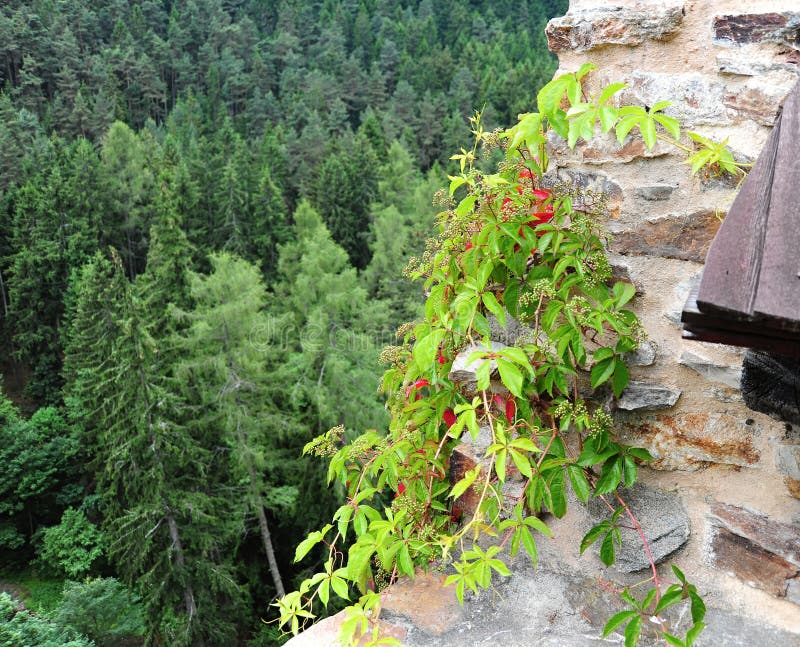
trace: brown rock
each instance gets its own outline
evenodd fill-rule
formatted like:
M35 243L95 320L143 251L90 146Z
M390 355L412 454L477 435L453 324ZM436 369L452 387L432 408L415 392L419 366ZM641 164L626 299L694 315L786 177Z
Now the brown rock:
M740 45L744 44L769 41L777 42L789 45L797 45L797 31L800 26L800 12L785 12L783 13L758 13L726 15L718 15L713 18L712 27L714 38L724 44Z
M454 585L445 586L446 575L439 573L420 573L412 580L404 578L382 592L382 610L390 616L399 614L408 620L416 627L431 635L438 636L451 629L461 622L464 612L456 597Z
M790 587L795 588L800 582L800 526L775 522L765 516L730 505L718 503L711 507L709 518L709 543L706 558L709 564L742 580L749 585L763 590L777 597L786 597Z
M703 210L684 216L671 216L645 221L631 230L615 232L611 247L611 251L625 255L637 255L654 256L699 262L703 262L709 247L721 223L715 211Z
M619 45L636 46L647 40L655 40L664 41L673 38L679 30L683 19L683 2L673 2L662 2L650 4L644 7L631 8L615 6L600 8L592 8L568 12L564 17L551 19L545 30L550 50L554 52L567 51L583 51L607 45Z
M727 93L724 98L725 105L737 114L752 119L761 125L773 126L781 104L791 87L787 86L770 84L759 86L746 86Z
M785 480L789 493L789 494L795 498L800 499L800 479L794 479L786 476Z
M324 619L309 627L304 631L287 642L286 647L332 647L340 645L339 638L341 627L346 617L346 609L336 614ZM389 638L394 638L402 643L407 635L407 629L379 619L379 636ZM371 630L359 641L358 646L367 645L372 641Z
M657 469L680 470L696 470L714 463L744 467L755 465L760 459L760 454L752 441L759 429L740 420L724 414L692 413L683 414L655 415L634 417L627 414L617 414L623 426L620 431L625 438L647 448L656 459L649 466Z

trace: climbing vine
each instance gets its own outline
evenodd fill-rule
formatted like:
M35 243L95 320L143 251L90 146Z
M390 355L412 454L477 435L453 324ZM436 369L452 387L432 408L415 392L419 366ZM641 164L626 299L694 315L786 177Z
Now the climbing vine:
M510 575L503 557L525 551L535 566L538 536L551 534L542 513L562 517L566 511L568 486L582 503L599 497L609 509L609 518L593 527L580 542L581 553L598 541L602 563L612 565L621 543L621 528L635 529L651 565L648 585L619 591L624 608L607 622L603 635L622 629L627 646L636 644L644 622L652 620L668 645L689 647L702 630L705 607L695 588L674 565L675 584L660 577L642 528L624 499L624 490L635 482L639 465L652 459L646 449L626 446L616 441L610 416L590 396L596 389L610 389L618 398L630 380L625 358L644 338L643 328L628 306L636 291L631 284L614 280L605 252L607 236L601 225L606 209L606 196L560 181L548 169L548 136L564 137L570 147L613 129L620 142L637 130L650 150L660 137L688 150L693 171L743 172L726 147L691 133L700 150L682 143L679 121L663 113L668 101L646 108L614 105L625 84L614 83L587 99L583 81L594 66L585 64L579 71L557 77L538 93L538 111L520 115L518 123L506 131L484 131L479 113L472 120L474 146L453 156L461 170L439 194L438 237L430 241L424 258L412 260L407 273L423 282L427 296L424 320L400 328L397 345L385 349L382 359L389 365L381 385L392 415L388 432L368 431L352 438L339 426L308 444L305 451L329 460L328 480L346 491L346 500L326 527L312 533L296 548L296 561L322 547L324 568L277 602L281 623L295 633L314 616L315 602L327 606L332 594L350 601L342 634L342 644L399 644L379 632L380 587L435 564L446 568L457 597L489 587L494 575ZM466 435L484 454L461 474L449 464L453 451ZM506 326L511 316L525 328L514 346L491 343L492 325ZM681 602L689 606L692 623L681 638L662 613ZM473 382L453 381L454 360L475 370ZM499 149L503 160L487 173L488 160Z

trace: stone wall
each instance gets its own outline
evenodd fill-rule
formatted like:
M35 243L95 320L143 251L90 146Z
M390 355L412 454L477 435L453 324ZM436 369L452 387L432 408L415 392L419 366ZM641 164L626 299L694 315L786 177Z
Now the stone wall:
M794 424L751 411L744 405L739 389L743 350L681 339L680 312L688 292L701 273L706 251L735 195L735 181L707 176L691 177L682 152L661 143L650 153L638 137L630 137L620 146L611 135L587 145L579 143L574 152L558 147L559 174L604 188L613 199L609 228L614 234L611 250L614 263L624 266L640 292L636 307L649 336L649 349L632 373L636 381L617 405L616 417L625 440L648 448L657 460L641 477L646 486L675 494L689 517L689 540L673 558L699 582L710 604L750 618L761 618L800 635L800 432ZM795 0L668 0L645 2L573 0L566 16L552 20L546 29L550 47L559 56L560 72L572 71L588 60L599 66L595 83L627 82L621 101L647 106L664 99L675 101L665 112L680 119L685 127L718 140L727 138L738 160L752 160L759 154L785 95L797 81L800 64L800 4Z
M641 519L658 560L673 560L697 586L708 605L708 627L696 645L739 647L800 644L800 426L747 409L739 389L743 350L682 340L680 314L690 289L701 273L706 252L735 194L735 180L707 176L691 177L684 154L662 143L649 153L638 136L631 136L620 146L611 134L570 150L552 141L558 175L607 192L611 201L608 227L613 233L612 260L637 286L636 308L650 339L632 358L632 383L620 399L611 403L623 441L647 447L656 459L625 498ZM800 0L687 0L635 1L572 0L568 14L549 23L546 34L564 73L590 61L598 65L594 83L627 82L621 101L649 105L666 98L675 102L666 112L680 119L685 127L719 140L728 138L738 160L752 160L759 154L784 96L797 80L800 63ZM556 538L539 540L540 560L535 571L523 555L514 560L512 577L460 607L437 573L396 584L384 596L383 622L387 631L407 645L465 645L502 642L508 645L584 646L606 644L598 638L604 622L619 608L619 600L598 584L602 579L634 583L647 577L639 538L629 536L612 573L603 567L596 554L579 555L579 538L606 513L601 506L583 506L574 499L565 519L546 519ZM292 641L292 646L332 644L341 615ZM452 462L468 469L476 449L462 446Z

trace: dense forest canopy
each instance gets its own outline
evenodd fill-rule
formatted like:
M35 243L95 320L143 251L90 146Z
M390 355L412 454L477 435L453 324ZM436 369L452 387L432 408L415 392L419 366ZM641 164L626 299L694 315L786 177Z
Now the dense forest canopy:
M0 587L24 577L71 581L50 607L19 612L0 594L0 639L46 645L117 645L138 636L149 645L277 644L279 632L259 619L269 617L269 601L303 574L291 563L295 544L337 506L337 492L326 489L324 467L300 456L310 438L338 424L353 432L386 424L378 392L379 353L399 325L418 316L422 295L401 277L409 258L421 252L433 222L431 197L442 183L452 153L468 143L468 116L478 107L488 124L503 125L533 105L537 90L555 71L542 29L549 18L565 12L566 0L324 0L76 0L71 2L6 0L0 7L0 374Z

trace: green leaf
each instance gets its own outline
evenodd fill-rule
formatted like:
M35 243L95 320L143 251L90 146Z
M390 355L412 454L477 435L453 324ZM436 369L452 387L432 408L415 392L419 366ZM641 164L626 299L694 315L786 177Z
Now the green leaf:
M473 469L466 472L464 477L455 484L448 496L457 499L474 483L481 469L481 465L478 465Z
M522 388L523 384L523 377L519 369L513 364L501 358L496 359L502 383L508 388L511 393L520 398L524 397Z
M630 376L627 367L623 361L617 360L614 365L614 373L612 381L612 387L615 395L618 399L628 384Z
M685 643L678 638L666 632L661 634L666 642L673 647L685 647Z
M683 593L682 589L678 588L678 589L666 592L661 598L655 608L653 614L657 615L662 611L682 601Z
M466 182L466 178L459 176L447 176L450 181L450 185L449 192L451 196L454 194L455 190Z
M613 615L607 622L603 630L602 637L607 638L616 628L625 623L638 614L637 610L624 610Z
M627 626L624 633L625 637L625 647L635 647L638 641L642 625L642 618L638 615L630 621Z
M542 520L537 517L533 516L525 517L524 524L527 526L533 528L537 530L542 534L548 537L552 537L553 535L552 531Z
M613 492L619 486L621 479L623 462L622 457L617 457L609 460L604 464L601 475L596 484L594 495L597 496Z
M691 615L694 623L699 623L704 619L706 612L706 607L701 597L694 591L689 591L689 595L691 602Z
M294 563L298 562L303 559L314 546L323 540L324 536L332 526L331 524L327 524L321 531L315 531L310 533L307 538L298 545L295 552Z
M687 582L686 578L682 571L675 565L673 564L671 568L676 577L684 586Z
M529 460L526 456L511 448L509 449L512 460L518 469L525 477L530 478L532 477L532 468Z
M568 465L567 469L569 477L573 490L580 501L584 503L588 501L590 494L590 486L582 468L576 465Z
M676 141L680 139L680 124L678 120L672 117L665 115L653 115L654 120L664 127Z
M630 301L636 295L636 289L631 283L616 282L612 289L613 294L616 300L616 307L620 308Z
M471 195L464 198L455 209L455 213L460 217L464 217L473 209L474 205L477 200L477 196Z
M707 625L701 622L696 622L689 630L686 635L686 647L691 647L696 639Z
M615 94L626 87L627 87L627 83L612 83L604 88L600 95L598 101L598 105L606 102Z
M522 543L531 560L533 567L535 568L538 558L538 554L534 538L531 532L525 527L521 527L519 531L521 536Z
M410 556L408 545L404 544L397 553L398 560L397 561L398 567L401 573L413 578L414 574L414 566Z
M635 481L637 472L637 468L632 456L626 455L623 459L623 484L625 488L631 487Z
M504 309L498 302L495 296L491 291L488 291L483 293L482 299L484 304L489 311L494 314L501 326L505 329L506 323L506 314Z
M601 545L600 556L601 561L607 566L613 565L615 561L615 550L613 536L613 532L607 532L609 533L605 536Z
M494 464L495 471L500 481L504 483L506 476L507 450L503 449L497 452L495 459L495 466Z
M642 120L643 121L639 124L643 139L649 151L652 150L655 146L657 140L657 136L654 119L648 117Z
M347 582L343 578L338 576L335 573L331 580L331 585L335 593L341 598L345 600L349 600L349 592ZM343 568L335 572L345 574Z
M642 115L631 114L623 117L617 122L616 129L617 141L622 144L629 133L642 119ZM622 115L622 109L618 114Z
M426 336L416 341L412 351L412 355L417 366L423 374L427 373L433 365L438 353L441 344L447 332L441 329L437 329L432 331Z
M592 368L590 376L590 384L593 389L604 383L611 377L614 372L617 361L613 357L596 362Z

